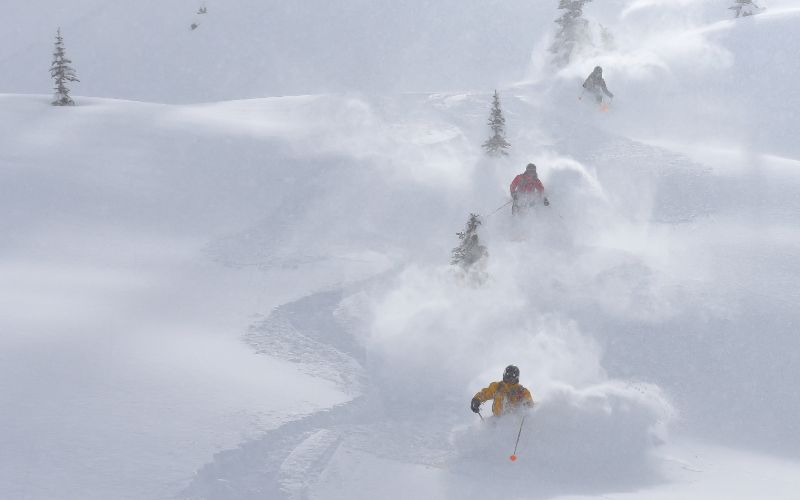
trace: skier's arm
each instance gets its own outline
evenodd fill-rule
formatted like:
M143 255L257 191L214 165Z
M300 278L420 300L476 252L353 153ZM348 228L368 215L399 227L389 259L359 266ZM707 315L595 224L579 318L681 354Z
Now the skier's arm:
M510 186L510 191L512 198L515 196L518 184L520 183L521 177L519 175L515 177Z
M524 405L529 408L534 406L534 402L532 396L530 392L526 387L524 390L523 398L524 400Z
M535 188L542 197L543 198L543 202L545 206L549 206L550 204L549 200L548 199L544 193L544 187L541 181L542 180L537 179L535 186Z
M476 394L473 398L483 402L487 401L493 398L497 390L498 384L497 382L492 382L489 386L483 389Z
M608 89L606 83L604 79L601 79L601 86L603 91L608 97L613 98L614 96Z
M470 404L472 412L479 413L481 404L486 401L493 398L498 386L498 382L493 382L487 387L478 392L473 398Z

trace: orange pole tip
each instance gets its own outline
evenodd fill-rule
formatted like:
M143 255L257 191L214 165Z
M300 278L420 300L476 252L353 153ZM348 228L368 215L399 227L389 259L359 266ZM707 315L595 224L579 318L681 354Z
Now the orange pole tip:
M512 461L516 461L517 460L517 456L516 455L512 455L508 458Z

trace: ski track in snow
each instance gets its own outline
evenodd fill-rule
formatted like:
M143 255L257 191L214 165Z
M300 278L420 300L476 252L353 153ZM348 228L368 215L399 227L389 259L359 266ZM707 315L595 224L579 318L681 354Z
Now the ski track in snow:
M252 499L275 498L295 499L304 498L307 490L341 440L338 425L357 416L358 404L348 403L286 424L258 439L244 443L236 449L218 453L212 462L199 471L189 487L182 494L183 499ZM359 362L364 356L353 357L358 351L349 335L337 322L334 313L342 298L342 290L312 294L277 308L266 318L251 327L243 339L258 352L297 363L307 373L335 382L348 394L357 394L362 384L363 370Z
M334 450L339 441L339 436L335 432L325 429L321 429L314 432L292 451L282 463L278 473L278 482L289 499L294 500L305 498L305 493L309 486L309 479L319 475L320 471L315 470L317 464L324 465L326 456L330 450Z
M252 326L245 337L245 341L259 353L273 356L299 364L304 372L336 383L344 393L354 395L360 393L363 382L363 368L357 359L363 359L363 355L353 358L360 349L346 330L339 323L333 315L342 298L342 291L333 291L314 294L287 305L276 308L264 321Z
M212 462L198 472L190 485L180 496L187 499L303 499L324 471L330 458L345 443L349 450L362 450L395 460L442 465L449 428L446 419L435 425L424 426L422 433L414 421L399 422L384 414L378 399L369 394L359 395L364 386L363 362L364 352L334 314L344 295L343 289L316 293L276 308L266 319L253 325L243 339L258 352L298 363L303 372L336 382L343 391L356 397L353 401L285 424L257 439L244 443L237 448L216 454Z

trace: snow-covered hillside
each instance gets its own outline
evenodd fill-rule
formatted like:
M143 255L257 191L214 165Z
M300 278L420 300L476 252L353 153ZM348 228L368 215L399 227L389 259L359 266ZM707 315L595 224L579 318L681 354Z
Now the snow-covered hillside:
M191 2L145 2L126 7L86 0L56 9L10 7L19 32L3 30L0 89L32 93L0 95L0 368L0 498L118 499L585 498L795 498L800 471L798 293L800 270L800 151L791 133L800 126L794 59L800 8L775 0L760 16L728 22L707 2L612 1L586 10L616 34L616 45L555 72L541 65L554 9L515 2L463 7L441 1L424 21L409 23L417 4L360 6L336 15L356 32L334 37L329 5L316 2L279 6L242 0L210 8L199 29L190 32L178 12L197 10ZM36 95L31 52L48 50L50 26L29 30L37 15L50 16L75 38L73 59L109 64L85 65L78 94L177 102L336 90L363 91L187 104L156 104L78 96L76 108L50 108L48 96ZM522 429L516 462L509 461L520 420L484 424L469 409L469 399L511 363L517 364L537 403ZM521 221L504 209L509 181L530 161L536 162L552 205ZM490 252L484 276L478 281L447 264L469 212L485 216L480 235ZM519 80L500 89L512 150L508 158L489 160L482 153L492 86ZM578 100L581 80L599 63L616 97L608 114ZM115 59L134 33L144 33L130 69L166 76L149 85L123 77ZM516 21L491 50L475 52L498 27L476 21L490 9ZM274 40L295 40L306 40L281 64ZM253 68L265 64L295 69L280 78ZM340 41L328 66L320 65L328 38ZM285 19L304 20L312 37L302 37ZM348 73L348 57L377 69ZM90 49L95 34L103 32L110 43ZM262 30L261 17L286 31ZM486 57L498 71L475 70ZM524 30L526 15L541 32ZM393 93L431 87L442 92ZM214 67L201 87L196 76ZM261 59L251 52L271 43ZM115 24L125 10L131 22Z

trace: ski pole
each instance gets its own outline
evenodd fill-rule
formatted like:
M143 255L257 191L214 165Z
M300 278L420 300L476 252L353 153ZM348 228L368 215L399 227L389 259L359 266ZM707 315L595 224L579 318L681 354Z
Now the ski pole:
M483 423L485 421L482 415L479 410L477 413Z
M509 457L511 461L516 461L517 457L516 454L517 448L526 416L524 415L523 415L515 445L513 454Z
M490 217L498 212L502 209L507 206L513 202L513 198L512 200L510 200L501 206L497 208L497 209L487 216L487 218Z

